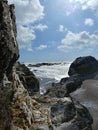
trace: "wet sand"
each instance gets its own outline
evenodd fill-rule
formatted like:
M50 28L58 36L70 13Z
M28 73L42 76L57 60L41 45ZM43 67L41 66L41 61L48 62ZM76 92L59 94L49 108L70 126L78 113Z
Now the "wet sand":
M98 130L98 80L86 80L85 82L84 80L82 87L73 93L72 94L73 97L77 99L81 103L87 107L93 117L94 121L93 126L93 130Z

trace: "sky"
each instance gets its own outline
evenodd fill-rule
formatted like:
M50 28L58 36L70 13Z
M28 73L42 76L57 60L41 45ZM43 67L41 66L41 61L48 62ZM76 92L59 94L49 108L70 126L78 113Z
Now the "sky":
M17 40L19 45L20 53L20 59L18 59L22 62L44 62L65 61L69 61L74 59L80 56L84 56L91 55L98 59L98 6L98 0L8 0L9 4L14 2L15 6L15 11L17 23Z

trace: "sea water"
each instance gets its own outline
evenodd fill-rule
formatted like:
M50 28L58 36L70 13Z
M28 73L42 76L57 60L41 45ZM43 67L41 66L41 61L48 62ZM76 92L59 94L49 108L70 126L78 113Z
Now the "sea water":
M53 65L43 65L39 67L31 67L30 70L33 71L34 74L39 78L44 78L53 79L59 81L61 78L69 76L68 75L68 71L70 64L71 63L59 63L61 64Z
M36 76L39 80L40 82L40 91L41 95L43 93L45 93L46 89L50 86L52 86L50 85L54 82L58 82L62 79L60 78L68 77L68 71L70 64L70 62L68 63L63 62L58 64L54 65L56 64L52 65L43 65L39 67L29 67L30 69Z

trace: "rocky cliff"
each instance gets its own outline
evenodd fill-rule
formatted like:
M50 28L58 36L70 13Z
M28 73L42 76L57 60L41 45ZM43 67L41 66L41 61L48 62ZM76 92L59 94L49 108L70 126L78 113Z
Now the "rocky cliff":
M0 130L66 130L92 130L92 126L93 120L88 110L82 105L78 102L72 99L69 95L65 93L62 97L60 96L62 92L67 90L62 90L62 88L58 89L59 91L52 96L51 93L46 92L46 95L40 95L39 90L40 90L39 86L39 82L36 78L32 72L30 72L28 68L24 65L16 62L19 56L19 52L16 37L17 36L16 25L14 10L14 5L8 5L8 1L0 1L0 49L1 47L0 56ZM79 85L79 84L78 80L76 84L72 82L71 86L74 85Z
M16 29L15 19L14 10L14 5L8 5L6 1L0 1L0 80L1 82L4 73L7 72L7 74L9 74L11 70L13 65L18 58L19 57L19 53L18 46L16 38L17 34Z

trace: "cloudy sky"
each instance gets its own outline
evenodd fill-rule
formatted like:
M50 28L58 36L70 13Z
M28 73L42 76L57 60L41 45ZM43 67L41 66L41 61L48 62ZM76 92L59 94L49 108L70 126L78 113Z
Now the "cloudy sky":
M9 4L14 2L16 8L15 10L17 21L17 26L18 34L17 39L19 44L20 52L20 60L24 62L53 61L61 61L72 60L79 56L83 56L90 55L95 56L98 60L98 6L98 0L9 0Z

